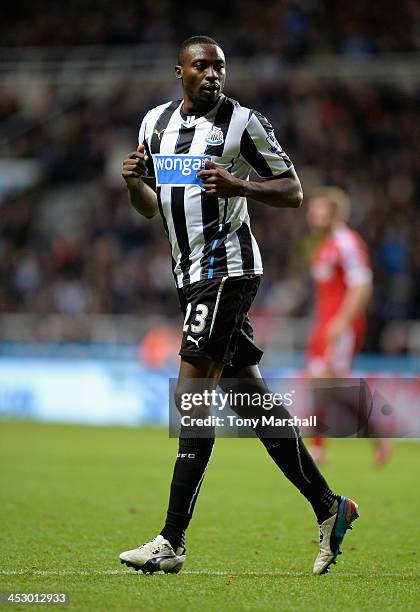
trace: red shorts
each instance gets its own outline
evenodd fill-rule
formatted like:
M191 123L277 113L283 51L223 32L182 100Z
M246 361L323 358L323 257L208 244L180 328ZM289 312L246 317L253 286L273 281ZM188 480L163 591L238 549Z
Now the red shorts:
M325 374L329 374L345 376L350 373L353 359L360 349L365 335L365 323L364 319L358 319L349 326L334 345L329 345L326 334L330 321L318 322L312 330L307 348L305 363L307 373L314 376L321 376Z

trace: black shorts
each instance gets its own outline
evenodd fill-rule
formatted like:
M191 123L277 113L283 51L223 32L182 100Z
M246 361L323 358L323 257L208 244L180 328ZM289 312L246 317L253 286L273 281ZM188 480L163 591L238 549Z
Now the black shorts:
M197 282L178 289L179 301L184 317L183 337L179 354L186 357L202 357L234 367L238 367L257 364L264 353L253 343L253 330L247 314L256 295L260 282L260 276L254 275L239 277L225 277L212 280L206 280Z

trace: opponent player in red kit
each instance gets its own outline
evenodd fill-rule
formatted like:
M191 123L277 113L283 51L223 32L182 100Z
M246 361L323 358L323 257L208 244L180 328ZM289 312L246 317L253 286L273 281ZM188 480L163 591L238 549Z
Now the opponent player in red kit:
M307 348L306 369L310 377L319 378L349 377L353 358L360 349L364 338L366 325L366 308L372 292L372 273L367 247L360 235L346 224L350 211L350 201L348 195L339 187L321 187L312 192L308 202L308 222L311 230L319 235L319 241L313 254L311 268L316 288L315 321L310 336ZM374 464L381 465L390 455L390 444L388 440L378 439ZM313 457L320 462L325 459L325 439L318 435L314 440Z

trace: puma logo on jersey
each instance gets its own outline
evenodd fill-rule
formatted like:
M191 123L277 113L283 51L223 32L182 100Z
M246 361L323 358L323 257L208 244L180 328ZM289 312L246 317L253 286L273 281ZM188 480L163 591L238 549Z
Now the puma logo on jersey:
M202 336L201 336L197 339L195 339L189 335L187 336L187 340L189 340L196 344L197 348L199 348L199 343L202 338Z
M157 135L158 139L161 140L161 136L165 130L167 128L164 128L164 129L160 131L155 128L154 127L153 134Z

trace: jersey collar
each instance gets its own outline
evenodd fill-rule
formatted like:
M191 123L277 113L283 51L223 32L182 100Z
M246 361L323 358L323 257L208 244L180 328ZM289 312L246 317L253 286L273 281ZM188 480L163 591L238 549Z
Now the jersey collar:
M179 114L181 123L185 127L194 127L200 123L213 120L218 110L225 99L225 95L221 93L219 99L217 102L207 114L197 117L190 115L186 119L182 116L181 111L183 100L181 100L180 104L177 110Z

